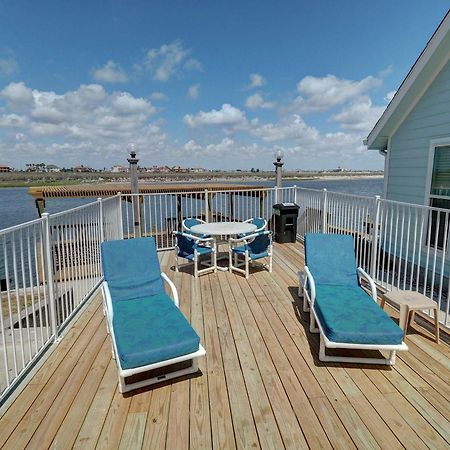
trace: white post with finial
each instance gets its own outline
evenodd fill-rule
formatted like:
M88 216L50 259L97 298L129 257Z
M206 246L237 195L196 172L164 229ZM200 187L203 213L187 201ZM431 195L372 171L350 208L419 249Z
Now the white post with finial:
M136 158L136 153L134 144L130 144L129 148L130 150L130 157L126 160L129 162L129 166L130 176L133 212L134 228L134 237L140 237L141 232L140 227L139 197L137 166L139 159Z

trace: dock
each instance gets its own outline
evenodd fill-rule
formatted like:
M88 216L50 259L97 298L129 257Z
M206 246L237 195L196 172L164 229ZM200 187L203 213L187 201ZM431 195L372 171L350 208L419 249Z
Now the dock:
M297 294L297 272L304 264L303 245L299 242L274 246L274 272L252 271L249 279L227 272L205 275L195 280L190 267L176 274L173 269L173 251L160 252L161 268L175 283L179 292L181 309L199 335L208 354L199 360L199 375L170 381L123 395L118 392L116 363L111 357L111 345L102 311L101 294L96 295L0 420L0 447L8 449L27 448L66 448L231 449L261 448L265 449L338 448L347 449L450 448L450 339L443 329L441 345L435 344L432 330L424 320L410 328L406 340L410 351L398 353L396 365L391 367L350 364L322 363L318 360L319 337L309 332L309 314L303 312ZM396 310L388 309L395 321L398 316Z

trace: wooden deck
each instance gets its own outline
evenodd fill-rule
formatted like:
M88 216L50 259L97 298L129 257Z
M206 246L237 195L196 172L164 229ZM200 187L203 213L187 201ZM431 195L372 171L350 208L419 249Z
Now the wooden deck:
M248 280L225 272L202 276L196 281L190 272L175 273L171 268L173 262L172 253L161 254L162 266L179 288L181 308L201 337L208 355L200 361L201 374L123 395L118 392L115 362L111 358L111 348L102 313L100 295L94 299L0 421L0 447L13 449L28 448L146 448L151 449L314 448L450 448L450 347L447 335L439 346L433 342L433 335L419 325L409 331L407 340L410 350L399 354L395 367L322 364L317 360L319 337L308 332L308 315L298 310L296 271L303 265L303 250L300 244L284 244L275 246L274 272L253 272Z

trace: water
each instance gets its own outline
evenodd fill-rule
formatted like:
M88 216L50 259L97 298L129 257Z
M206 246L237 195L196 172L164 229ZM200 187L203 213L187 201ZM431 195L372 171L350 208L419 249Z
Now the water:
M32 220L38 217L37 209L34 202L34 198L27 193L28 188L4 188L0 190L0 230L5 228ZM295 186L315 189L326 189L330 191L368 196L382 195L383 187L383 179L379 178L377 179L347 179L325 180L291 181L282 182L284 187ZM95 201L95 198L85 198L65 199L55 198L46 201L46 212L53 213L61 211ZM255 181L247 184L263 186L274 186L273 181Z

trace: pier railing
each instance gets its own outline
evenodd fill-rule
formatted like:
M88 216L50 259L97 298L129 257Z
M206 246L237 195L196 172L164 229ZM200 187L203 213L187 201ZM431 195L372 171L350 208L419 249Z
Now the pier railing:
M34 364L51 343L57 340L67 323L81 307L98 286L102 279L99 246L103 240L122 238L120 195L110 198L52 215L44 214L42 218L0 231L0 277L2 281L0 296L0 403L7 397L30 367Z

